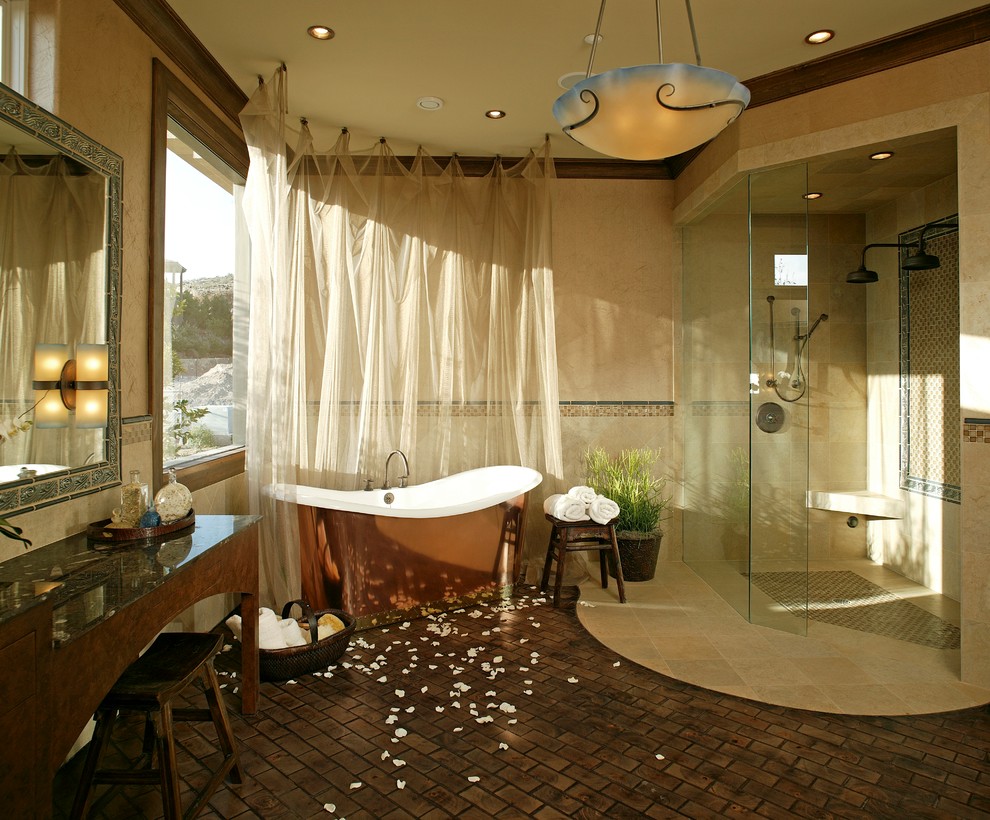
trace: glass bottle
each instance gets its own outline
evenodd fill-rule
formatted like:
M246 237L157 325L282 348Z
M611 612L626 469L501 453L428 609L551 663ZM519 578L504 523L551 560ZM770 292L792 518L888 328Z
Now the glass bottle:
M170 469L168 481L158 492L155 497L155 506L161 518L162 524L169 524L184 518L192 508L192 495L188 488L177 481L177 477L174 469Z
M148 508L149 492L147 484L140 481L140 470L131 470L130 475L130 482L121 488L120 524L125 527L134 528L139 526L141 517Z

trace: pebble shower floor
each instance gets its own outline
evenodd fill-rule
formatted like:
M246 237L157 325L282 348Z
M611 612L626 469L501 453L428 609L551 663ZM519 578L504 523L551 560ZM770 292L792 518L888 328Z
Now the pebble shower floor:
M236 674L223 678L246 777L244 785L220 787L201 818L401 818L724 817L977 818L990 814L990 716L986 707L942 714L901 717L842 716L766 705L702 689L663 676L617 656L585 632L576 618L577 590L571 587L558 610L530 587L513 599L359 633L338 667L283 684L262 684L262 708L254 716L240 717ZM178 724L179 766L184 779L183 806L208 777L202 763L215 763L215 739L195 724ZM158 790L133 787L104 792L91 818L160 818ZM82 763L79 754L55 778L54 817L66 817ZM128 723L114 743L114 754L138 755L142 726ZM235 645L217 660L218 670L238 668Z

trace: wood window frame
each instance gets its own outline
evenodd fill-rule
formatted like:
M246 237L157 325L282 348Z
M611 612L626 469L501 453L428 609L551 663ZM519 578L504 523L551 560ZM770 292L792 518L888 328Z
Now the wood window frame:
M158 490L165 478L163 463L163 401L164 263L167 133L169 119L173 120L243 177L247 176L249 162L247 149L242 132L217 115L185 84L156 57L152 71L152 121L150 237L149 248L149 337L148 387L152 414L152 455L154 490ZM191 490L196 490L242 473L245 468L244 447L194 460L176 469L179 480Z

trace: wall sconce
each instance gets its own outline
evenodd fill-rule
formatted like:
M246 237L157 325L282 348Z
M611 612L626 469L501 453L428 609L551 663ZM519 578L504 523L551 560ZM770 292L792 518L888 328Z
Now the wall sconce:
M109 365L109 352L107 344L78 344L76 358L69 358L69 346L62 344L38 344L35 351L33 388L36 392L35 426L39 428L60 428L68 426L69 411L75 411L75 427L80 428L98 428L106 426L108 413Z

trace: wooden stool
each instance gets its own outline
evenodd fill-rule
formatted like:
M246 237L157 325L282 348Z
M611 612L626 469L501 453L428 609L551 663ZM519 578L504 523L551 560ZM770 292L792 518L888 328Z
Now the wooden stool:
M96 725L71 813L72 818L84 818L93 786L97 784L160 784L165 818L181 818L179 783L172 721L213 721L225 758L206 786L197 796L184 816L193 817L200 811L229 772L234 783L242 782L235 743L212 661L221 648L223 637L218 634L186 633L162 633L142 656L127 668L101 703L96 713ZM135 770L106 770L97 768L108 745L116 715L124 711L146 713L144 751L148 759L146 768ZM204 679L208 709L173 709L172 702L198 675Z
M540 590L546 591L553 559L556 555L557 565L553 601L554 607L558 607L566 557L568 552L598 550L599 554L602 588L608 588L608 577L606 563L606 551L610 550L614 558L617 584L620 602L625 603L624 580L615 532L615 520L602 525L592 521L567 522L546 514L545 516L552 526L541 583Z

